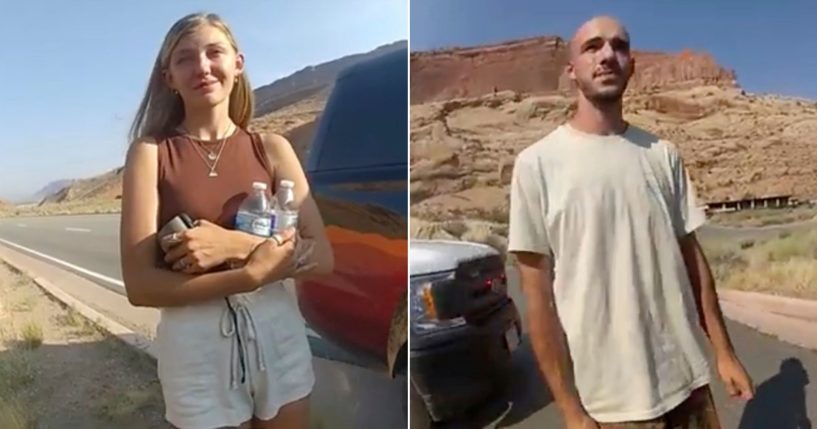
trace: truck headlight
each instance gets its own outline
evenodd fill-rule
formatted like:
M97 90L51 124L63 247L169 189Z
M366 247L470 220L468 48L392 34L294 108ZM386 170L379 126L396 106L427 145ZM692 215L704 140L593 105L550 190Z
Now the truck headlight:
M446 312L444 303L440 301L442 295L440 291L446 288L456 287L455 282L455 271L429 275L410 280L410 313L412 330L420 331L464 325L467 321L461 316L450 318L445 317Z

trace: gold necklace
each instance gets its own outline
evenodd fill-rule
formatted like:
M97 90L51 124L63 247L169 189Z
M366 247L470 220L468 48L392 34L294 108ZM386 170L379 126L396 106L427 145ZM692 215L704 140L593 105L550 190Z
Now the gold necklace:
M187 132L185 133L186 137L194 147L196 152L207 166L209 170L208 177L216 177L219 175L215 170L221 155L224 149L227 138L234 132L234 125L224 136L219 144L219 149L217 154L209 150L208 151L208 155L205 155L199 147L199 145L194 142ZM211 164L208 160L213 161Z

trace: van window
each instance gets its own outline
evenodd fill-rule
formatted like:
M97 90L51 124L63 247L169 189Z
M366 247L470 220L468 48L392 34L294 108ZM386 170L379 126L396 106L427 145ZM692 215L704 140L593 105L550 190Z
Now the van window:
M406 60L384 62L378 61L377 67L370 66L339 79L336 83L323 120L328 121L318 164L318 170L351 169L381 165L408 164L407 154L408 98L406 85L407 79Z

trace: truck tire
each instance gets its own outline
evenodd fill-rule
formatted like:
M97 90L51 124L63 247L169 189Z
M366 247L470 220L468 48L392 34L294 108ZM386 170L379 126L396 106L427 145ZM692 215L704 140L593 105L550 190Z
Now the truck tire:
M413 384L409 382L410 386L410 408L411 412L410 419L410 429L430 429L433 427L431 418L428 412L424 401L417 391Z

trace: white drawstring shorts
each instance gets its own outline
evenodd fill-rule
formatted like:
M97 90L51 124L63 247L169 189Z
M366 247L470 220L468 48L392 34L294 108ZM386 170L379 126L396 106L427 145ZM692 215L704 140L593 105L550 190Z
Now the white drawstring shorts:
M162 388L166 410L166 419L175 426L184 429L207 429L238 425L255 417L265 420L275 417L282 406L307 396L312 390L315 381L305 324L295 301L280 282L264 286L253 292L184 307L163 308L157 329L158 375Z

